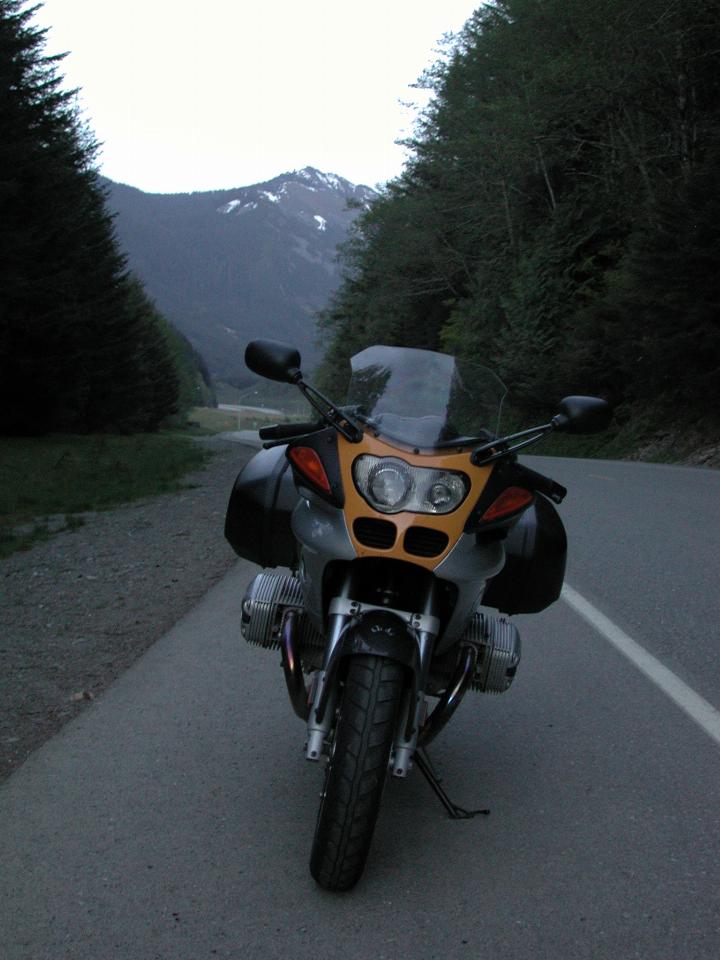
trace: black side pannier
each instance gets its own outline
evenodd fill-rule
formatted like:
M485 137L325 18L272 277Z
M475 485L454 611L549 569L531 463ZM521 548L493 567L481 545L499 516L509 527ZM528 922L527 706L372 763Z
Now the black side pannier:
M538 493L534 505L525 512L509 533L505 542L506 562L500 573L489 580L482 601L482 605L493 607L507 614L532 613L541 611L558 599L563 585L567 550L567 539L562 521L551 502Z
M238 556L264 567L293 566L296 559L296 545L291 529L291 514L299 499L289 464L285 456L286 445L258 452L243 468L237 478L228 503L225 525L225 536Z

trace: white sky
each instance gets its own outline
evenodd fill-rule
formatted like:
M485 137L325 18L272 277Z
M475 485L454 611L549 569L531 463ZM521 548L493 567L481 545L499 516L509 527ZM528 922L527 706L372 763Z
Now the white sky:
M459 30L481 0L315 0L248 3L240 0L46 0L34 22L50 27L45 53L70 52L60 68L68 87L81 87L80 106L97 139L103 143L100 165L107 177L153 192L174 192L243 186L309 165L341 175L354 182L375 185L400 173L405 152L393 142L411 131L413 113L399 104L418 95L410 88L425 67L438 60L439 39L447 32Z

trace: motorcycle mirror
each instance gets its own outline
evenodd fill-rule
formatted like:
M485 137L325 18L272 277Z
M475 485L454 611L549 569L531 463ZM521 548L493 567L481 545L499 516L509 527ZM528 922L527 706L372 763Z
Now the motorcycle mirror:
M301 357L299 351L287 343L271 340L258 339L248 343L245 353L245 364L253 372L265 378L280 382L296 383L302 378L301 369Z
M559 407L560 411L552 420L552 424L555 430L573 434L589 434L601 432L609 426L612 418L612 410L607 401L595 397L579 396L568 396L561 401Z

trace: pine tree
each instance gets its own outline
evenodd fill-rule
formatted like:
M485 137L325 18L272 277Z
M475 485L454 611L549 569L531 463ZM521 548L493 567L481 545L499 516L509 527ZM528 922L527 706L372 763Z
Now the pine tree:
M680 195L659 199L654 220L640 227L632 238L626 258L606 297L595 306L594 314L622 372L623 392L630 400L662 404L665 416L683 411L720 417L720 197L717 186L720 169L720 151L714 151L692 175Z
M44 55L44 32L31 24L36 7L25 8L24 0L0 0L0 407L3 411L3 433L26 433L153 428L177 402L177 379L166 378L170 394L175 383L175 398L147 389L147 363L165 364L170 353L158 341L149 349L154 335L147 311L140 305L114 237L113 225L93 162L97 147L74 108L74 93L62 90L58 66L63 57Z
M421 80L435 95L417 125L405 170L373 208L356 221L356 239L347 250L348 277L323 317L331 345L322 369L330 371L349 351L379 341L443 348L491 366L507 377L516 405L529 413L567 393L600 393L617 402L645 400L660 391L689 405L699 385L718 396L717 243L713 226L719 222L716 149L720 137L719 0L606 0L569 4L564 0L489 0L473 14L444 57Z

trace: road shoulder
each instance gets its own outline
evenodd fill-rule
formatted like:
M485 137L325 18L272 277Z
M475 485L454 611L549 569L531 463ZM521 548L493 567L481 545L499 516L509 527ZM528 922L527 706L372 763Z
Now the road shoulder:
M236 558L223 536L225 506L237 472L253 453L252 448L235 443L214 441L217 454L204 469L187 476L187 489L88 517L84 526L7 558L0 563L0 578L4 627L0 650L2 668L0 675L0 780L10 774L38 747L89 704L197 602L227 571Z

